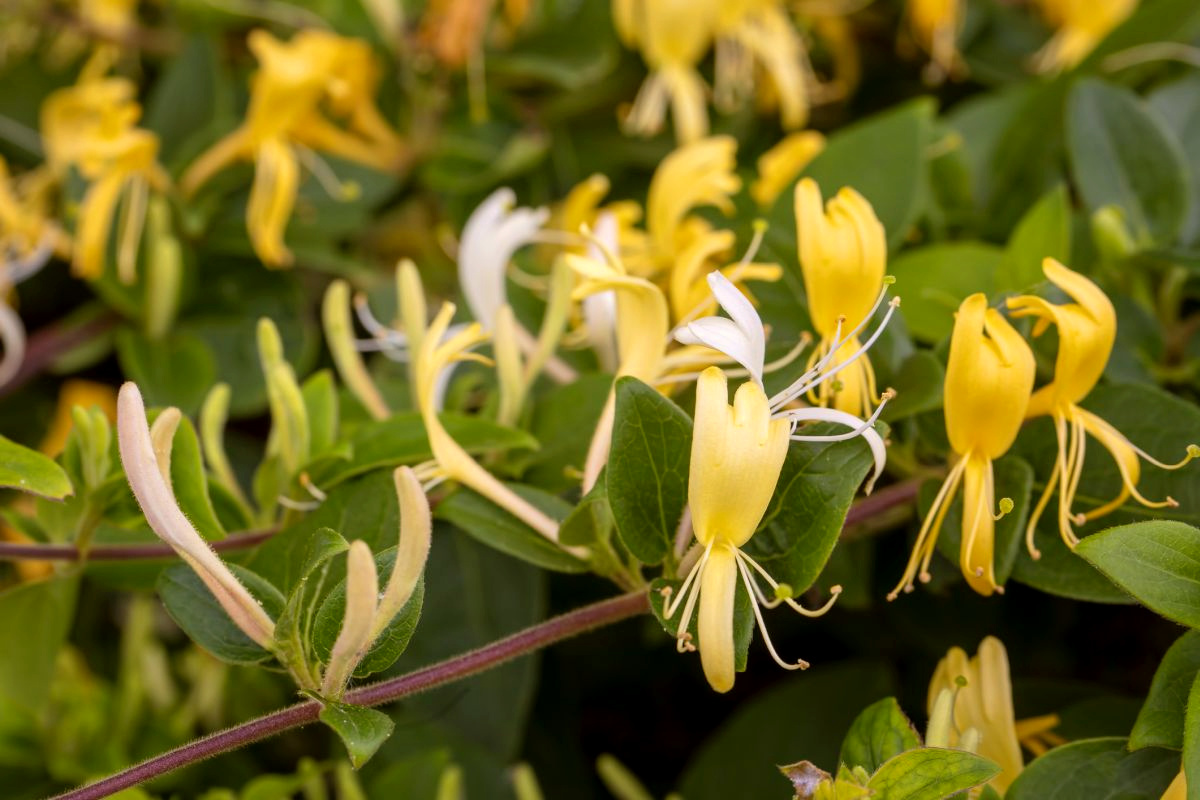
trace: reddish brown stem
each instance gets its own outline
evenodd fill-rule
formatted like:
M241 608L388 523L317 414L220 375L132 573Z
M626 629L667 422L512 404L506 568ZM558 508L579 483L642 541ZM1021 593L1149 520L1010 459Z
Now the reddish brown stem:
M81 561L116 561L175 558L175 552L172 547L164 542L129 544L95 545L87 549L86 556L75 545L31 544L0 542L0 560ZM229 552L255 547L275 535L277 528L238 532L222 540L211 542L212 548L219 552Z

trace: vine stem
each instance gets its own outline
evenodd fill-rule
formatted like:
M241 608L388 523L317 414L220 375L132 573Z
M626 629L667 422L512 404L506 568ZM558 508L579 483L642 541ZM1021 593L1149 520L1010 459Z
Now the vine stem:
M129 544L95 545L83 550L73 545L31 544L0 542L0 560L81 561L118 561L174 558L177 554L172 547L164 542ZM277 534L277 528L258 529L232 534L225 539L209 542L216 552L227 552L253 548Z
M582 633L634 617L649 610L648 594L643 589L589 605L551 619L474 650L401 676L361 687L346 693L344 700L352 705L373 706L391 702L458 680L466 678ZM102 779L55 796L52 800L97 800L171 771L261 740L290 729L316 722L321 706L317 701L305 701L209 735Z

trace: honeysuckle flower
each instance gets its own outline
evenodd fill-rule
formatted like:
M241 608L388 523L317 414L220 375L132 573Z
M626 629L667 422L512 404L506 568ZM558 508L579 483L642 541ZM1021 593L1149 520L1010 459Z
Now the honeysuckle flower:
M927 75L935 82L962 72L963 65L956 41L963 22L965 10L965 0L908 0L907 7L908 26L917 44L930 56L931 62Z
M810 365L832 352L834 366L850 360L862 348L855 337L841 340L835 350L833 343L838 327L856 329L873 307L882 289L887 255L885 232L869 202L852 188L845 187L823 205L820 187L811 178L804 178L795 187L795 210L800 262L811 319L821 340L810 358ZM875 374L868 357L854 359L852 368L843 372L837 383L825 382L809 397L815 404L828 405L857 416L864 416L877 400Z
M769 405L773 418L787 419L791 427L790 438L795 441L839 441L861 436L872 451L874 470L866 486L868 494L886 464L886 445L873 426L883 407L883 402L867 421L837 409L815 408L787 408L793 401L809 393L847 368L853 368L853 359L862 358L885 329L899 303L894 299L880 324L852 358L839 364L833 364L831 354L826 354L787 387L770 398ZM740 364L761 388L764 374L770 368L765 362L765 330L757 311L740 290L719 271L714 271L706 278L716 302L729 314L729 318L707 317L689 323L675 332L674 337L684 345L703 346L717 350ZM852 428L849 433L830 435L808 435L796 432L799 425L805 422L828 422ZM885 293L881 291L874 308L860 323L859 328L847 334L846 339L856 337L881 304ZM839 328L835 337L840 341L842 332ZM892 396L888 391L883 398L884 402Z
M1019 721L1015 720L1009 663L1005 647L997 637L987 636L980 644L976 655L969 658L961 648L952 647L938 664L929 685L927 706L930 717L930 731L926 738L925 746L937 746L968 750L991 760L1001 767L1001 771L988 783L1002 795L1023 769L1023 760L1020 746L1032 731L1045 732L1058 725L1059 719L1054 715ZM1054 736L1055 744L1065 741Z
M696 68L712 43L714 22L720 4L711 0L613 0L613 17L617 33L626 46L639 49L650 71L623 123L628 132L638 135L652 135L661 130L668 102L671 107L677 138L680 142L692 142L704 136L708 128L704 83Z
M761 208L770 207L780 194L794 181L813 159L823 151L825 144L825 137L817 131L801 131L787 136L757 159L758 177L749 190L752 197Z
M268 267L290 266L293 257L282 240L299 188L301 161L337 196L352 196L354 188L336 183L329 168L313 151L322 151L384 171L396 169L404 159L404 143L379 114L372 99L380 71L367 43L308 28L299 32L288 42L280 41L264 30L255 30L248 36L248 45L260 64L251 81L251 98L244 123L205 152L189 168L180 182L185 195L190 195L235 160L253 160L257 166L247 210L247 226L255 252ZM345 121L346 128L338 127L326 113Z
M831 600L816 611L805 608L789 597L765 569L741 550L754 534L774 492L787 451L791 425L787 419L774 417L763 389L754 380L742 383L729 406L726 376L718 367L710 367L699 376L689 477L689 503L696 540L703 549L674 597L666 590L664 618L671 619L681 610L676 636L679 651L699 649L704 674L715 691L728 692L735 680L733 618L739 579L749 595L758 626L770 654L784 669L801 669L808 666L805 661L787 662L778 656L766 629L760 606L771 608L784 603L806 616L820 616L831 607L841 589L833 586ZM688 629L698 606L698 641L694 643ZM774 590L777 597L768 600L752 570Z
M1049 257L1043 261L1043 271L1049 281L1066 293L1074 302L1056 305L1042 298L1028 295L1011 298L1006 302L1013 317L1035 317L1034 336L1042 334L1052 323L1057 329L1059 342L1053 381L1035 391L1029 402L1026 417L1052 416L1058 441L1058 456L1043 495L1032 512L1026 530L1026 544L1033 558L1040 555L1033 543L1036 526L1057 486L1059 493L1058 526L1064 542L1072 549L1079 541L1072 527L1112 512L1132 496L1138 503L1151 508L1173 507L1178 504L1170 497L1162 501L1150 501L1137 490L1141 458L1163 469L1178 469L1200 454L1200 447L1189 445L1185 457L1177 464L1164 464L1143 452L1106 421L1079 406L1102 376L1116 337L1116 315L1111 301L1095 283ZM1122 488L1113 500L1082 514L1073 513L1072 508L1085 461L1086 436L1092 435L1113 457L1122 480Z
M140 391L134 383L128 381L119 390L117 420L119 452L129 484L152 530L171 547L195 572L239 629L260 646L271 649L274 637L274 622L258 602L238 580L183 514L175 500L173 490L164 476L170 470L156 452Z
M1137 8L1138 0L1038 0L1038 5L1047 23L1056 29L1052 37L1034 57L1033 62L1034 68L1041 72L1056 72L1074 67L1086 57L1113 30L1126 20Z
M956 315L945 379L944 408L948 438L956 459L923 522L902 579L887 599L894 600L901 591L911 591L917 578L926 583L930 578L928 570L941 526L961 484L963 488L962 541L959 558L962 572L970 588L985 596L1003 590L995 581L993 564L995 504L992 462L1004 454L1014 441L1025 416L1034 379L1035 361L1029 346L996 309L988 308L986 296L979 292L964 299ZM1001 500L1001 516L1012 504Z
M769 96L778 104L783 127L791 130L806 123L809 110L809 84L815 84L804 43L782 4L776 0L725 0L720 3L714 30L716 50L714 100L718 109L727 112L736 110L755 89L756 69L770 82Z

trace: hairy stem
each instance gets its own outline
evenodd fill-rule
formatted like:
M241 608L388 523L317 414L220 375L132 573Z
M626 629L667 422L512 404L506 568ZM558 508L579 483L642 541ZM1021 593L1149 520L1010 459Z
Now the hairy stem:
M637 591L599 602L553 618L480 648L398 677L361 687L346 693L345 702L367 706L384 704L474 675L573 636L645 613L649 608L646 592ZM51 800L96 800L182 767L316 721L321 707L317 701L306 701L196 740L95 782L58 795Z
M75 545L35 544L0 542L0 560L81 561L118 561L173 558L177 555L170 545L164 542L155 542L132 544L95 545L87 548L86 553ZM277 533L276 527L232 534L225 539L211 542L211 546L218 552L227 552L248 549L263 543Z

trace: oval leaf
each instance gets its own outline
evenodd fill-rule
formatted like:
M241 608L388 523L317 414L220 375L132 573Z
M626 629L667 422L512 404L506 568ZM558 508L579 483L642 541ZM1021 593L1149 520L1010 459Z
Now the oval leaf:
M1189 631L1177 640L1165 654L1154 676L1149 692L1130 734L1129 747L1135 749L1151 746L1180 749L1184 746L1184 721L1189 692L1200 671L1200 631Z
M1081 740L1055 748L1026 766L1005 795L1006 800L1129 800L1133 798L1159 798L1180 768L1177 753L1157 748L1146 748L1129 753L1126 739L1116 737Z
M894 757L881 766L868 782L868 788L889 800L939 800L982 784L999 773L1001 768L989 760L965 751L939 748L923 748L903 753Z
M60 500L73 493L73 487L65 471L55 461L36 451L18 444L0 435L0 487L17 489L51 499Z
M902 753L921 747L921 740L894 697L888 697L868 706L853 722L842 743L840 762L851 767L860 766L872 774L890 759Z
M176 563L163 570L157 581L157 589L168 614L192 640L221 660L235 664L254 664L266 662L272 655L253 641L232 622L224 610L195 572L184 563ZM285 605L284 597L276 588L259 575L235 564L226 564L235 576L262 605L271 619L278 619Z

